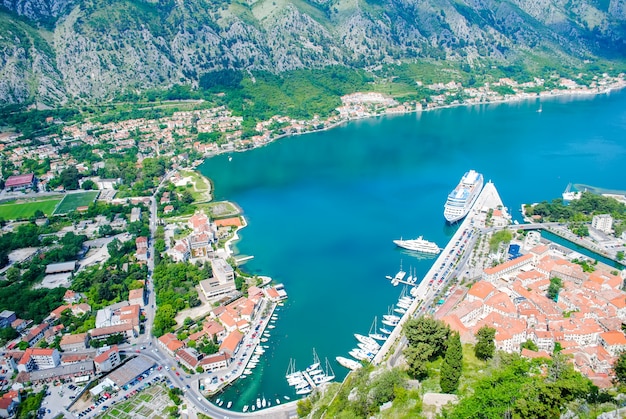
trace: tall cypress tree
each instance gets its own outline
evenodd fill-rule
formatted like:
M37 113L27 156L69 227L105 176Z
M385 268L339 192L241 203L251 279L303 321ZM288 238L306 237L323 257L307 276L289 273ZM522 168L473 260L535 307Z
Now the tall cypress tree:
M440 374L440 387L444 393L452 393L457 391L462 371L463 356L460 338L458 332L452 332L448 338L446 354L441 367Z

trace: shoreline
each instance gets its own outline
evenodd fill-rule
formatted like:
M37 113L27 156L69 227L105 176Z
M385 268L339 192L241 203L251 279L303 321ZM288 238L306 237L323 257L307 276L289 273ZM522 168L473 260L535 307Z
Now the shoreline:
M426 112L450 108L478 106L494 104L498 105L535 100L558 98L570 96L573 98L577 98L581 96L594 96L610 94L612 92L622 90L626 88L626 79L619 79L619 80L602 88L564 89L548 90L536 93L531 96L526 93L520 93L499 99L476 102L464 102L440 105L434 104L427 104L430 106L423 107L418 103L407 109L401 111L397 109L397 106L404 106L408 107L408 103L398 105L394 107L388 107L379 113L374 113L358 116L349 116L339 120L319 129L287 133L271 136L267 141L249 148L235 148L228 150L223 150L204 156L205 160L209 159L218 155L230 153L234 152L241 153L265 146L283 138L328 131L341 125L360 120L378 117L397 115L406 115L421 112ZM363 93L373 93L371 92L360 92Z

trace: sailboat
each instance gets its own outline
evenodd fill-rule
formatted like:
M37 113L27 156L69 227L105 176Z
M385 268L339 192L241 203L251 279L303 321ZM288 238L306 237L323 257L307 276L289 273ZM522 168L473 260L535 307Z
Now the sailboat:
M316 385L320 385L327 382L332 381L335 377L334 371L332 369L329 363L327 358L325 358L325 370L323 374L317 375L313 378L313 380Z
M320 368L321 363L320 362L319 358L315 350L315 348L313 348L313 363L307 367L305 371L311 376L319 374L323 372Z
M536 112L539 113L543 112L542 111L542 106L540 103L540 105Z
M372 324L369 331L368 336L373 339L383 341L387 339L387 337L381 333L377 332L378 327L377 326L377 317L375 316Z

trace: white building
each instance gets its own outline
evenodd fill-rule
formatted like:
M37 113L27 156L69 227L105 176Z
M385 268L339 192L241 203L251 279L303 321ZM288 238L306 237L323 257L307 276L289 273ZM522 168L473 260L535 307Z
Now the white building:
M592 227L607 234L612 232L612 228L613 220L612 216L608 214L602 214L596 215L592 218Z

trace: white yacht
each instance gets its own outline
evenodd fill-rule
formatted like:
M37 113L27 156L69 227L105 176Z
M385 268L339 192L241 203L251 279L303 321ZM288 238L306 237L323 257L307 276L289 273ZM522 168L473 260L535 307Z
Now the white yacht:
M402 238L398 240L393 240L394 244L404 249L415 251L423 253L433 254L437 254L442 250L435 243L424 239L421 235L417 239L403 240Z

